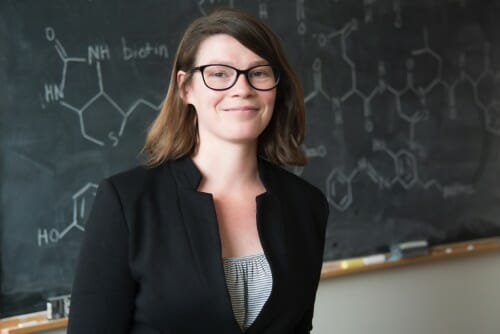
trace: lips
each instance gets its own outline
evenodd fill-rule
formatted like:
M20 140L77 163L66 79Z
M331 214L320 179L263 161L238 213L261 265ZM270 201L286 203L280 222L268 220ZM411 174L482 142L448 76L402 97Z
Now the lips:
M236 106L228 108L223 108L224 111L229 112L243 112L258 111L259 109L258 107L254 106Z

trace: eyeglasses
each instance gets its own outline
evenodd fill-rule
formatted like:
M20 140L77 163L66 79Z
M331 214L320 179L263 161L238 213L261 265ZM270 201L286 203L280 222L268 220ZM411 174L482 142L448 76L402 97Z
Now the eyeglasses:
M193 68L190 72L200 71L205 85L212 90L221 91L229 89L234 86L238 79L240 74L244 74L250 86L255 89L261 91L266 91L271 90L279 84L280 75L277 69L271 65L259 65L251 67L245 70L240 70L232 66L220 64L209 64Z

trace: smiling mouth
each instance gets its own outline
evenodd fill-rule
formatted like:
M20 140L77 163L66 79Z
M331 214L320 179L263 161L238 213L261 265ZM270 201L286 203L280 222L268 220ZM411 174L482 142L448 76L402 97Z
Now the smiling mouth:
M259 110L259 108L252 106L237 106L239 107L226 108L222 109L225 111L228 112L254 112Z

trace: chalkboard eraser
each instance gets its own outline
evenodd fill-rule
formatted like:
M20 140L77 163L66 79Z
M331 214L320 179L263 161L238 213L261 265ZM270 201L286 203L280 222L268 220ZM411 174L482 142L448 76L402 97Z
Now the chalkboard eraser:
M68 317L69 313L71 295L62 295L64 296L49 297L46 303L47 319L52 320Z
M429 243L425 240L416 240L414 241L410 241L392 245L391 248L391 254L388 260L389 262L396 261L402 258L427 255L429 252Z
M427 255L429 251L429 246L427 241L425 240L417 240L413 241L410 241L402 243L401 242L398 246L400 253L403 258L407 257L418 256Z

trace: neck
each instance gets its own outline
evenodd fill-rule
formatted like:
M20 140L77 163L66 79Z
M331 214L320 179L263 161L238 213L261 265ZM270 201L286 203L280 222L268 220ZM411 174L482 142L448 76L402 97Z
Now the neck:
M209 148L200 144L200 147L192 158L194 162L202 174L203 178L202 182L199 188L204 191L213 192L237 190L260 182L258 173L257 158L257 147L256 143L242 145L240 144L220 143Z

